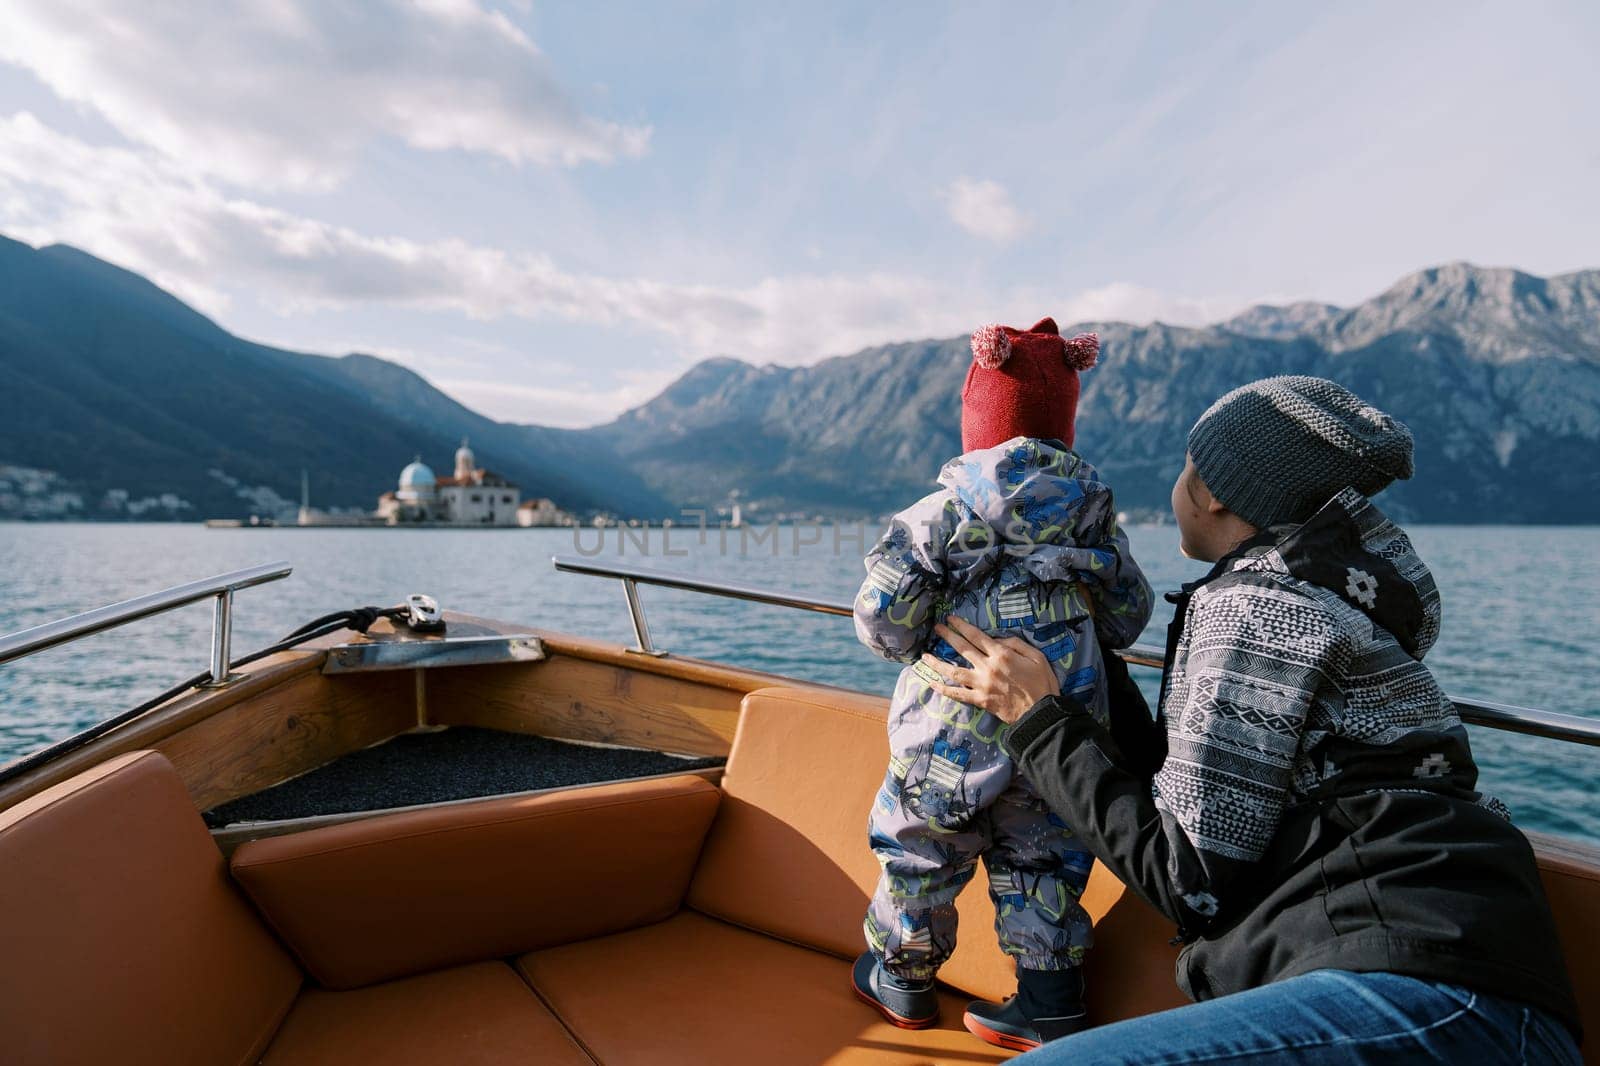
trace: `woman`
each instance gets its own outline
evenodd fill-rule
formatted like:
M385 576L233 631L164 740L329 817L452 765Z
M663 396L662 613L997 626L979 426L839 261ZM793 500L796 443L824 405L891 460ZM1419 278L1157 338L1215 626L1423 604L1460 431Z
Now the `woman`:
M1421 660L1439 632L1439 599L1431 576L1402 532L1367 499L1412 469L1407 429L1330 381L1296 377L1258 381L1224 396L1195 424L1172 500L1186 555L1215 563L1209 574L1175 595L1159 707L1167 751L1128 750L1128 715L1149 712L1122 678L1123 745L1060 691L1045 658L1021 642L997 640L954 618L940 631L970 667L928 660L948 681L938 691L1012 723L1004 745L1041 796L1115 874L1179 926L1179 983L1197 1004L1072 1036L1030 1054L1037 1062L1231 1062L1272 1056L1310 1062L1577 1062L1578 1014L1530 847L1496 800L1474 791L1477 776L1464 728Z

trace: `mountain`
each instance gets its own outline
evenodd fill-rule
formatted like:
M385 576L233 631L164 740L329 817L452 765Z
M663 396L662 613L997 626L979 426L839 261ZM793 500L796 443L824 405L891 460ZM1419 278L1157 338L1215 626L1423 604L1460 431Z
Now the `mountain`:
M679 503L718 504L734 490L772 511L802 510L859 515L884 510L890 501L921 495L928 483L930 460L959 452L959 386L963 371L954 351L965 340L891 345L828 360L808 368L755 367L727 358L699 364L652 401L593 431L661 493Z
M1323 338L1334 350L1349 350L1400 334L1449 336L1458 340L1479 361L1503 364L1540 357L1573 358L1593 363L1600 359L1600 271L1592 270L1545 278L1506 268L1481 268L1465 263L1454 263L1413 273L1374 299L1326 323Z
M1125 509L1164 513L1190 425L1214 399L1237 385L1272 374L1303 373L1334 378L1408 423L1417 439L1417 476L1386 493L1385 504L1405 519L1462 523L1600 522L1600 270L1549 277L1459 263L1419 271L1355 308L1310 303L1257 307L1211 328L1085 322L1070 328L1101 332L1102 363L1083 377L1077 447L1107 475ZM716 502L734 488L769 510L878 514L903 506L931 488L940 465L959 451L959 394L971 353L963 337L883 346L804 368L756 367L730 358L702 362L653 400L595 431L656 490L677 503Z
M755 366L732 357L701 361L656 397L604 426L575 430L497 423L457 403L409 370L369 355L329 357L280 350L240 339L141 277L63 245L37 249L0 237L0 514L17 480L31 480L35 498L75 491L92 518L108 489L135 499L172 494L154 513L193 518L267 512L298 497L300 469L309 470L316 505L370 508L414 453L445 468L458 439L469 436L481 463L569 509L663 518L685 507L722 505L736 492L751 514L880 515L929 492L942 462L959 452L960 388L971 357L966 337L885 345L803 367ZM1311 303L1256 307L1206 328L1082 322L1102 335L1102 364L1084 376L1077 445L1111 480L1123 509L1163 514L1191 424L1223 391L1280 372L1335 378L1408 423L1417 438L1417 477L1387 492L1385 503L1402 519L1465 523L1600 522L1600 270L1548 277L1458 263L1421 270L1354 308Z
M1222 328L1239 335L1272 339L1283 339L1298 336L1322 326L1342 313L1343 309L1334 305L1306 301L1283 305L1255 305L1222 324Z
M67 246L33 247L0 237L0 407L7 429L0 441L0 464L53 472L80 495L92 516L106 490L118 489L134 500L169 493L190 506L155 510L184 517L241 516L299 497L300 470L308 470L316 505L370 508L415 453L445 469L460 438L469 436L480 462L520 484L526 496L549 496L566 508L658 516L671 512L666 502L621 463L608 463L583 433L499 424L458 404L406 369L370 356L323 357L281 350L239 339L143 278Z

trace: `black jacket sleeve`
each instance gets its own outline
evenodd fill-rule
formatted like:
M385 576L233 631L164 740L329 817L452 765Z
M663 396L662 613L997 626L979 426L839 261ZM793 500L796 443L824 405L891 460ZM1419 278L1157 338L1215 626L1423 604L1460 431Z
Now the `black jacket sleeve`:
M1126 662L1103 639L1100 644L1109 702L1109 719L1111 739L1122 754L1127 768L1148 781L1160 769L1166 758L1167 744L1164 724L1152 717L1149 706L1143 694L1131 677Z
M1205 920L1184 903L1167 872L1169 858L1168 843L1151 792L1150 781L1127 766L1127 760L1111 736L1082 705L1064 696L1049 696L1037 703L1010 729L1003 744L1029 782L1053 812L1063 819L1099 860L1146 901L1178 924L1181 935L1190 936L1202 927Z

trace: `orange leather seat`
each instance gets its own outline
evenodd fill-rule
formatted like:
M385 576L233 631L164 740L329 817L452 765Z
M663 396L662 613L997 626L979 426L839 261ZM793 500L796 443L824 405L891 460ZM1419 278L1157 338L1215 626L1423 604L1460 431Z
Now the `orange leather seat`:
M262 1059L264 1066L352 1066L356 1064L482 1066L514 1063L532 1066L590 1066L591 1061L512 968L502 962L484 962L350 991L305 990Z
M662 920L678 910L720 795L716 787L699 777L683 776L586 788L529 797L508 797L383 816L248 842L233 853L232 873L314 978L328 988L349 988L462 963L497 958Z
M852 958L864 948L861 922L880 870L866 842L866 817L886 769L886 700L861 695L799 687L761 689L747 695L723 783L725 796L689 892L689 905L708 914L845 958ZM1090 1015L1100 1024L1187 1003L1173 980L1176 949L1167 946L1173 926L1097 864L1082 901L1096 922L1096 948L1090 952L1087 971ZM957 950L941 972L941 981L971 996L996 999L1015 992L1014 967L995 942L992 906L980 876L959 896L960 934Z
M301 972L232 883L177 774L161 755L141 751L117 758L0 813L0 1058L13 1063L298 1063L690 1063L835 1064L989 1063L1007 1057L959 1029L964 998L1012 992L1011 966L995 945L982 883L961 896L962 944L946 970L941 1026L913 1033L890 1027L851 995L847 962L860 951L860 919L878 871L865 842L865 815L883 773L884 701L814 688L778 688L749 694L721 793L696 778L649 781L384 816L245 846L236 856L241 875L295 948L333 981L360 983L419 968L432 972L349 990L301 986ZM1089 959L1090 1010L1100 1022L1178 1005L1166 921L1098 869L1085 896L1099 939ZM1600 934L1600 867L1588 851L1535 840L1586 1018L1600 1028L1600 966L1583 949ZM521 952L514 969L495 957Z
M300 971L227 878L222 858L176 773L163 755L142 750L113 759L0 812L0 1058L10 1064L233 1064L255 1061L294 1000L302 980Z
M783 942L688 911L665 922L645 928L525 955L517 964L558 1016L575 1032L597 1061L613 1066L704 1066L708 1064L761 1064L765 1066L896 1066L995 1063L1011 1056L979 1041L961 1026L964 998L945 992L938 1028L910 1032L891 1026L854 998L849 985L849 963L827 954Z
M1009 1057L965 1032L959 1019L969 996L996 998L1015 992L1014 969L995 943L992 907L981 884L960 896L961 944L940 978L946 985L939 1028L917 1031L896 1030L853 997L848 964L863 948L861 920L879 870L866 842L866 814L885 771L885 700L835 691L797 687L760 690L747 695L723 783L724 796L688 893L689 911L653 926L533 952L517 960L532 986L600 1062L649 1064L759 1062L774 1066L810 1064L986 1063ZM1091 1011L1102 1022L1184 1003L1173 981L1169 924L1103 871L1096 871L1084 902L1096 919L1100 946L1091 955Z
M302 973L227 876L223 860L175 770L158 752L140 751L115 758L0 813L0 1058L9 1066L91 1066L102 1063L162 1066L268 1063L478 1063L587 1064L591 1061L511 967L502 962L484 962L348 992L302 987ZM702 828L716 802L716 789L691 778ZM676 893L680 896L700 835L692 834ZM321 885L304 885L314 899Z

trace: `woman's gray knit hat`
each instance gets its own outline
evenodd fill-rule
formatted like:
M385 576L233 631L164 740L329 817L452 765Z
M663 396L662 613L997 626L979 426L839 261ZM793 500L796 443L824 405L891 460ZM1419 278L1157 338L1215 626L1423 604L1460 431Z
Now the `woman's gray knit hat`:
M1256 381L1225 394L1202 415L1188 434L1188 451L1204 484L1227 509L1258 528L1305 520L1347 486L1370 496L1413 473L1413 438L1407 427L1330 380L1307 376L1280 376Z

